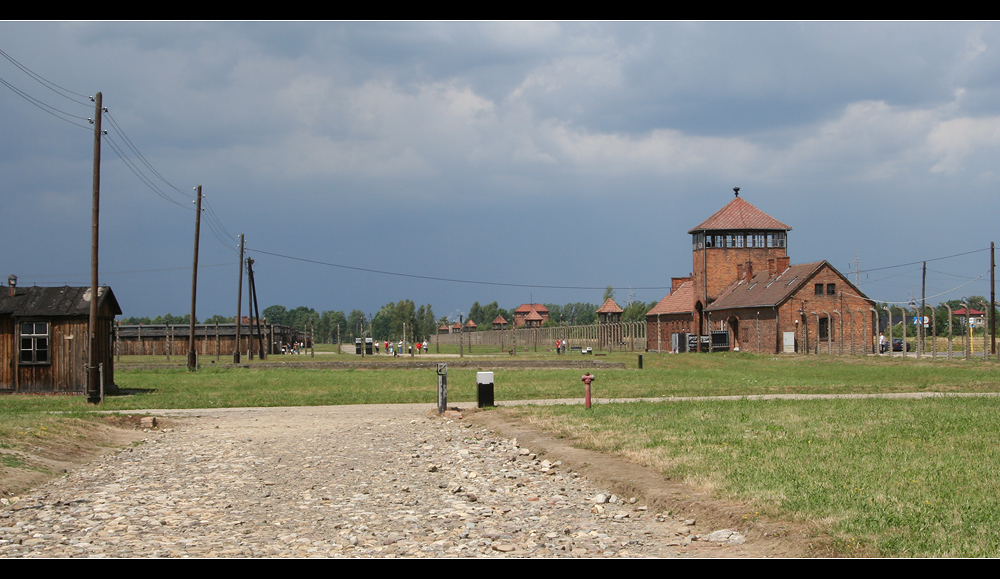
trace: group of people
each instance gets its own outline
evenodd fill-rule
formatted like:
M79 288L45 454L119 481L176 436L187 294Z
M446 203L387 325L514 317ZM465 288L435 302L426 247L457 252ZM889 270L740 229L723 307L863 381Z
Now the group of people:
M384 354L398 357L402 352L404 347L404 343L401 339L397 344L390 341L380 342L375 342L374 346L375 354L379 354L380 345L384 345ZM414 344L410 344L407 346L408 352L412 354L415 346L416 349L416 354L420 355L421 351L426 352L428 347L428 343L426 339L422 342L417 342Z
M301 342L296 342L292 345L281 343L281 350L283 354L302 354L302 351L305 345Z
M563 339L556 339L556 350L557 354L565 354L567 350L568 346L568 342Z

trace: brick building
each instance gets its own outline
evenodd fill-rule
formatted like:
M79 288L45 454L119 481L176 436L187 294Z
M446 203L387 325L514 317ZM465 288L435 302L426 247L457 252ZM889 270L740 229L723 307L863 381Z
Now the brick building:
M544 322L549 321L549 311L543 304L521 304L514 312L514 322L515 328L527 327L532 328L540 328Z
M689 277L673 278L671 293L647 313L647 349L657 351L686 351L689 342L697 349L726 349L764 353L794 352L851 353L873 352L874 334L874 303L826 261L792 266L787 253L787 234L791 227L771 217L739 197L736 189L736 198L688 233L692 234L693 270Z

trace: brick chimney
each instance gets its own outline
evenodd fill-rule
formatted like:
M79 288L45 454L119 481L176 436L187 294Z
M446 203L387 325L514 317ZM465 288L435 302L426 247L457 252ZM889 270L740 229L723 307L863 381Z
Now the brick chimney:
M776 272L777 267L775 258L768 258L767 262L769 278L774 278L777 274L777 270Z
M9 297L14 297L15 295L17 279L17 276L12 274L8 279L9 293Z
M754 275L753 270L753 266L751 261L747 261L744 266L745 276L745 280L747 283L751 283Z
M672 277L671 279L672 283L670 293L674 293L682 284L691 281L691 276L687 276L685 277Z
M781 256L776 258L776 268L777 274L781 274L790 267L790 257L786 256Z

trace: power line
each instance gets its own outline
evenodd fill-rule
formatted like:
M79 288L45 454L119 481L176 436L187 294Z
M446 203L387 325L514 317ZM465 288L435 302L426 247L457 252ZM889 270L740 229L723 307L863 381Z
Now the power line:
M129 138L124 131L113 117L109 111L106 115L110 121L112 126L122 137L127 146L156 177L175 191L189 198L193 198L193 194L189 193L178 188L165 179L147 160Z
M105 140L121 160L149 189L165 200L178 206L186 208L186 205L171 198L151 181L141 170L135 163L130 160L118 144L114 140L111 135L105 134L104 136Z
M92 97L72 91L49 81L40 75L34 72L16 60L7 53L0 49L0 54L6 59L23 72L47 88L59 95L78 104L90 107L88 101L93 101ZM85 101L79 101L63 93L68 93L83 98Z
M101 275L123 275L140 274L175 271L191 271L191 265L186 266L167 268L102 272ZM78 276L85 276L90 274L90 272L69 272L71 273L47 274L40 274L34 275L28 274L19 276L19 280L25 281L29 281L36 278L64 278ZM199 270L204 268L227 267L238 264L235 262L204 265L199 264Z
M605 290L607 286L599 287L573 286L563 286L528 284L523 284L469 280L419 275L350 266L284 255L255 249L247 248L247 251L254 251L267 255L303 262L326 266L378 274L445 282L482 285L527 288L589 290ZM656 286L654 287L637 287L631 289L640 290L652 290L669 289L671 286Z
M89 118L69 113L56 108L41 101L33 97L22 91L4 79L0 77L0 83L31 104L43 111L57 118L80 128L89 129L88 125L79 124L70 119L77 119L89 121Z
M859 271L858 273L866 273L907 266L916 265L920 265L925 262L929 262L936 261L958 257L984 251L989 251L990 248L985 248L952 255L924 260L901 264Z

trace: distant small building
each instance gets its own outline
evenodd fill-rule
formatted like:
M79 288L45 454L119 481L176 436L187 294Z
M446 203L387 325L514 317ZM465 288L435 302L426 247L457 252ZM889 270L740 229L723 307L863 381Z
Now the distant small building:
M49 393L86 394L89 339L90 287L7 287L0 290L0 392L13 393ZM105 392L115 391L112 343L114 317L123 313L110 287L98 287L98 319L96 329L96 362L102 366L101 371Z
M543 323L548 320L542 317L540 313L532 309L523 319L523 328L541 328Z
M598 319L598 323L601 328L598 334L599 342L599 347L603 347L607 345L616 345L622 343L623 332L620 324L623 310L612 298L608 298L596 312Z
M545 322L549 320L549 311L543 304L523 304L514 311L515 321L514 319L515 328L528 327L540 327Z
M968 313L969 326L973 328L983 327L985 324L985 312L969 308ZM957 318L961 324L965 325L966 313L966 308L960 308L952 311L953 317Z
M598 318L598 324L621 322L621 316L624 310L611 298L608 298L596 311Z
M499 315L492 321L492 326L493 330L502 330L506 329L507 323L506 319Z
M476 332L478 325L470 318L464 323L463 331L468 332Z

